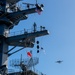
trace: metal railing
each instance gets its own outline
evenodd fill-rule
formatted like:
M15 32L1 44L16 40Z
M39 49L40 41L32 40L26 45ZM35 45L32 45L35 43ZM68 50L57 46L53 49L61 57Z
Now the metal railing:
M19 31L14 32L10 32L9 34L9 38L11 36L14 36L24 34L36 32L45 30L44 26L42 29L41 26L35 29L36 30L32 29L26 29L28 30L24 29Z

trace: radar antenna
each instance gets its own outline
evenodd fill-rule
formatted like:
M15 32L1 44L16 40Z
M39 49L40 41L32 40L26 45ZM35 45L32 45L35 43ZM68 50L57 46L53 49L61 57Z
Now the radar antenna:
M19 60L20 59L16 59L12 60L14 59L10 60L10 65L11 67L15 67L18 68L18 67L22 69L24 71L28 70L32 67L33 67L39 63L39 58L35 57L32 57L28 59L22 59L22 55L21 54L21 59Z

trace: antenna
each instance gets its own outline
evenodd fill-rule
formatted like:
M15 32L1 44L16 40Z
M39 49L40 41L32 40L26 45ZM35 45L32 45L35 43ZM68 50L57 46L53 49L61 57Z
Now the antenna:
M17 67L20 67L24 72L25 67L24 69L24 65L27 69L28 71L30 67L31 68L33 66L37 65L39 62L39 58L35 57L28 59L22 59L22 55L21 54L21 59L19 60L20 59L16 59L12 60L14 59L10 60L10 66L13 67L19 68ZM20 61L20 62L19 63L19 61Z
M36 4L37 4L37 0L36 0Z

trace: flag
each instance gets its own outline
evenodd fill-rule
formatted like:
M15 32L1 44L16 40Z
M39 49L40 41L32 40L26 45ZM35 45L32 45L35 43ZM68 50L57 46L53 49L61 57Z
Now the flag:
M33 57L32 56L31 52L27 52L27 54L29 57Z
M42 12L38 9L34 10L40 15L41 13Z
M45 50L43 50L44 54L46 54Z
M42 46L41 49L44 53L45 55L46 53L45 51Z

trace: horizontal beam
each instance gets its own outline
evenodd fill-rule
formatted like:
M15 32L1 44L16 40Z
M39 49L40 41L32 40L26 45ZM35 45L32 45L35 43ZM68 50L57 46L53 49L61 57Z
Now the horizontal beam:
M47 35L49 34L47 30L42 30L44 31L39 31L35 32L27 33L19 35L13 36L7 38L6 41L9 45L16 46L14 45L21 46L21 44L23 48L23 44L25 47L25 43L23 42L25 42L29 43L30 41L32 46L33 42L35 42L35 38L38 37L42 36Z
M6 40L8 43L13 42L24 39L30 39L42 36L47 35L50 33L46 30L42 30L44 31L38 31L36 32L23 34L15 36L8 37Z

